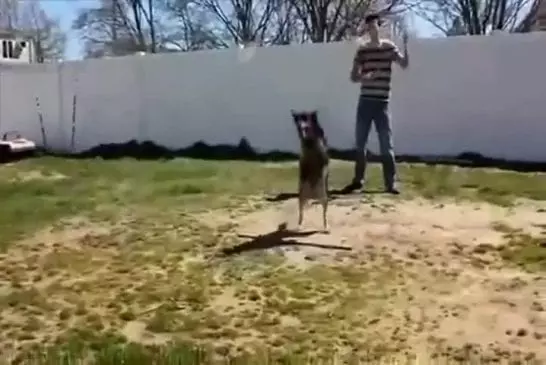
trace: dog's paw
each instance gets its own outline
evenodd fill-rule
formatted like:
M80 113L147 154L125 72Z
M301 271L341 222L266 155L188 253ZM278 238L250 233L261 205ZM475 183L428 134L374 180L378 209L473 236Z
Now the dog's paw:
M325 228L320 232L323 234L328 234L330 233L330 229L329 228Z
M283 222L279 224L277 228L278 231L283 231L287 230L288 223L287 222Z

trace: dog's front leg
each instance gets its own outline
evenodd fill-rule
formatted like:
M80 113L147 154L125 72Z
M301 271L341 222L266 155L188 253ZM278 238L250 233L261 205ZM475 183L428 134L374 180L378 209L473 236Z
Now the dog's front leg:
M307 199L307 194L306 187L305 183L304 183L300 181L298 188L298 215L299 213L298 220L298 228L300 228L303 222L303 219L305 207Z

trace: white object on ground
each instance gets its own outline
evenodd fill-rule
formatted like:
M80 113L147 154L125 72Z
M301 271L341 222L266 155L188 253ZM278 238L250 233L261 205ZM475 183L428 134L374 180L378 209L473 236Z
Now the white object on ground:
M8 146L10 153L15 154L34 150L37 148L36 147L35 143L29 140L22 138L18 138L18 139L7 141L0 141L0 145Z

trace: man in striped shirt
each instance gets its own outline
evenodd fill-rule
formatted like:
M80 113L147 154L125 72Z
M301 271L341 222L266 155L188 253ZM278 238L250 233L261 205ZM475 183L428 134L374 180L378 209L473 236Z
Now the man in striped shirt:
M392 62L396 62L404 69L408 66L407 35L404 35L404 50L403 55L393 42L379 37L380 17L376 14L366 16L365 23L370 39L359 47L354 57L350 78L352 82L361 83L360 94L357 110L355 138L356 142L356 153L354 175L352 182L344 188L345 193L362 189L366 166L366 146L370 130L373 122L377 132L383 164L384 183L386 191L393 194L400 194L395 185L396 172L391 123L388 108L390 94Z

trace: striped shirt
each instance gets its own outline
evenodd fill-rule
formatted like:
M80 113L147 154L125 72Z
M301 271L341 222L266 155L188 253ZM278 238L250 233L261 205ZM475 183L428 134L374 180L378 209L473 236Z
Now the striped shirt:
M368 42L360 46L355 55L354 60L362 75L371 72L375 75L371 78L363 78L361 82L361 97L388 101L390 96L392 62L398 58L402 58L402 56L394 43L389 40L381 40L378 46Z

